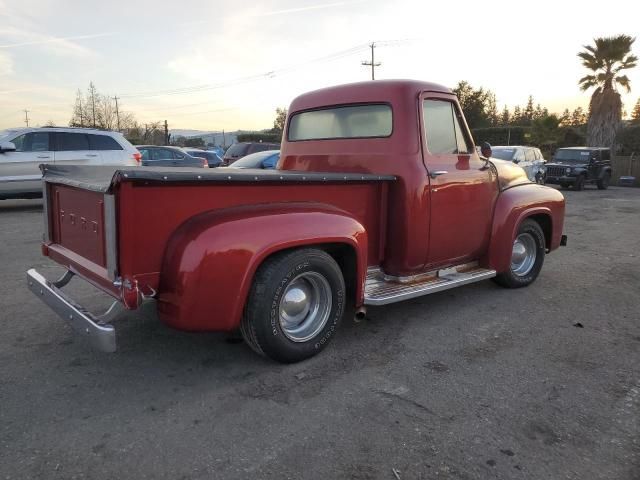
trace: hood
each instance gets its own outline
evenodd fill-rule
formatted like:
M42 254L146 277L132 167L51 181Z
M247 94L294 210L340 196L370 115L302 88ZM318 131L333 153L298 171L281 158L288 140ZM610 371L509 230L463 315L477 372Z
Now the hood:
M500 189L503 190L517 185L533 183L528 178L524 169L510 161L508 161L491 158L490 163L495 167L499 181Z
M551 161L546 164L547 167L554 166L568 167L575 168L586 168L590 165L587 163L580 163L573 161Z

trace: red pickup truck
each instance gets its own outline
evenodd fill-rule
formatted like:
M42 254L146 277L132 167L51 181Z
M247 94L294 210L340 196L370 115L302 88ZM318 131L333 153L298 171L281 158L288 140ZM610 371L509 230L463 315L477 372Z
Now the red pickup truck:
M455 95L446 87L417 81L377 81L326 88L299 96L290 106L277 170L189 169L137 168L114 170L101 167L63 167L44 165L45 236L42 253L68 269L59 281L49 281L32 269L26 275L31 290L101 350L115 351L115 331L110 322L118 308L137 309L145 299L154 298L160 319L176 329L195 331L231 331L239 328L247 344L257 352L284 363L302 360L322 350L334 335L348 305L362 315L366 306L387 304L491 278L507 288L527 286L537 278L546 254L563 244L564 197L556 190L529 182L523 169L508 162L479 157ZM95 316L68 298L60 289L76 274L115 298L113 307L103 316Z

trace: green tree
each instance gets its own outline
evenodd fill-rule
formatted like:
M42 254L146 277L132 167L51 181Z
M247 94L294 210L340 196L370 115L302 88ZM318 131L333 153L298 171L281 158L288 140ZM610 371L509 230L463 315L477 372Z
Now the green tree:
M204 147L205 143L203 139L199 137L194 137L192 138L186 138L184 142L184 146L189 147Z
M282 134L284 130L287 114L288 113L286 108L276 108L276 117L273 124L273 133L278 133Z
M519 105L516 105L514 108L511 120L511 124L514 125L521 125L522 123L522 113L521 109Z
M571 116L571 120L570 124L573 126L579 126L587 124L588 120L587 114L586 114L582 108L583 107L577 107L573 112Z
M579 87L584 91L594 88L590 102L590 112L587 130L587 142L589 146L613 146L621 122L622 106L620 95L617 91L618 85L630 92L630 80L626 75L622 75L621 71L637 66L638 57L630 53L635 38L625 34L612 37L601 37L594 39L594 45L583 45L584 51L578 52L578 57L582 59L582 65L592 72L578 80Z
M487 113L489 98L491 92L485 91L483 88L475 89L466 81L460 81L453 90L457 97L466 119L467 123L471 129L489 126L491 122Z
M496 95L492 92L488 92L486 103L486 112L487 120L491 126L497 126L499 123L499 115L497 107Z
M557 115L553 114L540 117L533 120L531 126L531 142L535 145L551 145L556 143L560 137L561 131L559 127L560 125L560 119Z
M509 125L511 120L511 115L509 110L507 106L505 105L500 117L500 124L504 126Z
M529 126L534 118L535 113L533 95L529 95L528 99L527 104L522 114L522 122Z
M568 108L565 108L564 112L562 114L559 119L560 121L560 125L564 127L570 126L571 124L571 114Z
M640 98L639 98L635 105L633 110L631 114L631 117L632 123L637 124L635 123L640 123Z

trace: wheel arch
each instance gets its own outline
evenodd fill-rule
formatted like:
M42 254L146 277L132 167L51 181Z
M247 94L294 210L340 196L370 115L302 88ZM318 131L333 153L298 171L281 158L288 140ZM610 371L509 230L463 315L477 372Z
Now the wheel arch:
M175 232L167 247L163 261L158 298L158 313L163 322L182 330L230 330L238 328L247 298L257 270L268 258L288 250L314 247L326 251L338 264L356 303L362 298L368 251L368 237L364 226L346 212L330 206L306 203L262 206L238 209L232 212L213 211L188 221Z
M565 203L564 198L560 192L549 187L529 184L509 189L501 194L495 207L491 239L487 254L482 260L482 263L500 273L510 268L510 262L513 239L523 221L527 219L532 219L540 225L544 233L547 251L551 251L559 247L563 228Z

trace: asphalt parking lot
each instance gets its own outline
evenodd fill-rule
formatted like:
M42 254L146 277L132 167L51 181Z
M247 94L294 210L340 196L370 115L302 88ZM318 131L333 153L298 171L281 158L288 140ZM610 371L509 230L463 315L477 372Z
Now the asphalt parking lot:
M60 270L39 253L43 214L40 200L0 202L1 277L0 306L0 478L181 479L309 478L314 479L630 479L640 479L640 189L611 188L601 192L592 187L582 192L566 191L569 245L547 256L540 279L529 288L509 291L485 282L369 311L368 319L356 324L348 317L331 345L319 357L288 367L259 358L235 338L220 334L192 334L173 331L157 322L152 306L117 319L119 350L112 355L91 351L60 319L26 289L24 272L33 265L53 279ZM107 297L74 280L68 289L83 305L101 307L108 305Z

